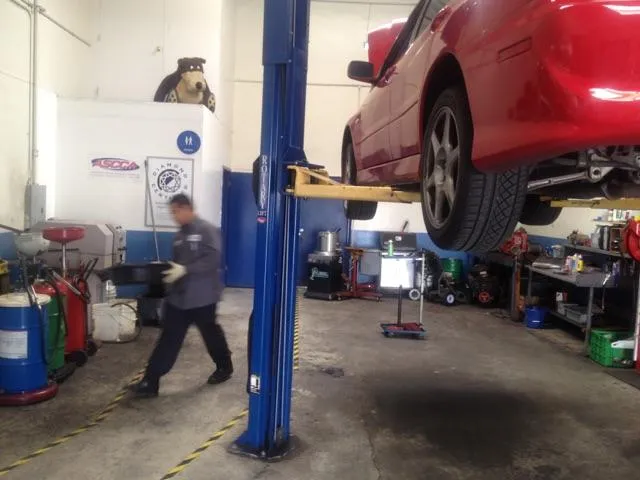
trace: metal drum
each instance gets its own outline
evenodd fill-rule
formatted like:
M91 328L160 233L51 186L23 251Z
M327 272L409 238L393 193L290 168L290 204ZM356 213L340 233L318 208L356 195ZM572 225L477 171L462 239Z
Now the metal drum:
M47 343L48 371L52 373L62 368L65 363L65 358L66 328L64 315L64 306L66 302L66 297L62 293L58 294L53 286L47 283L35 283L34 290L39 294L47 295L52 299L47 306L48 310L48 330Z
M50 296L41 294L37 295L41 310L36 306L31 306L27 294L23 292L7 294L0 296L0 394L17 394L42 389L48 385L46 350L46 340L48 320L47 306L50 301Z
M331 256L336 255L338 249L339 243L339 231L323 231L318 233L318 243L316 252L323 255L327 255Z

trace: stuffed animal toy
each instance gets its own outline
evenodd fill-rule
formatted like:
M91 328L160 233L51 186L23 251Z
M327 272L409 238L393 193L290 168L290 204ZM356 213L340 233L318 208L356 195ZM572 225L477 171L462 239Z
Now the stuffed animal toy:
M210 89L204 77L204 69L205 59L197 57L190 58L180 58L178 61L178 67L176 71L164 78L157 90L153 100L156 102L179 103L200 104L205 105L211 112L215 112L216 104L216 99L214 94Z

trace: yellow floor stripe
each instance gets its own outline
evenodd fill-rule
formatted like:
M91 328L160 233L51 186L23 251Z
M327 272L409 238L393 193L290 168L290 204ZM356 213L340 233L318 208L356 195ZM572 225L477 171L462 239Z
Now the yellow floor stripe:
M87 431L103 422L115 409L125 397L129 386L135 383L141 379L144 373L144 369L142 369L130 380L126 386L122 388L114 398L89 422L83 426L76 429L69 433L50 442L45 446L27 455L7 466L0 468L0 477L4 476L19 467L24 465L54 448Z
M246 409L230 421L222 428L215 433L201 445L188 455L174 467L167 472L162 478L161 480L166 480L174 478L181 473L192 463L197 459L210 447L226 433L230 430L243 418L248 414L248 410Z
M300 334L300 305L302 296L299 290L298 292L295 307L294 335L293 342L294 346L293 353L294 366L294 370L298 370L300 362L300 348L299 344Z

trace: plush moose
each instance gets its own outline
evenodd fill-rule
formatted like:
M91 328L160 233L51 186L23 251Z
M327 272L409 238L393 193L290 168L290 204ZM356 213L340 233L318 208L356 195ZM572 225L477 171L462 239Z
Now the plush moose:
M205 59L196 57L178 59L178 67L176 71L164 78L157 90L154 97L155 102L200 104L205 105L211 112L215 112L216 104L216 99L214 94L210 89L204 77L204 69Z

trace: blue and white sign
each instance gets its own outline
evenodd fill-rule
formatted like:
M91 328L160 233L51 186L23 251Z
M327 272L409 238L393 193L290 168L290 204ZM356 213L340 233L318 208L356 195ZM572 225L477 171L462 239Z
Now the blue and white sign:
M192 159L176 158L148 157L145 163L147 179L147 195L145 203L146 216L144 225L162 227L174 227L175 223L172 217L169 204L170 199L177 194L184 194L193 198L193 177L194 163Z
M196 153L200 149L201 145L201 140L198 134L192 131L187 130L179 134L177 141L177 145L180 151L184 154L190 155Z

